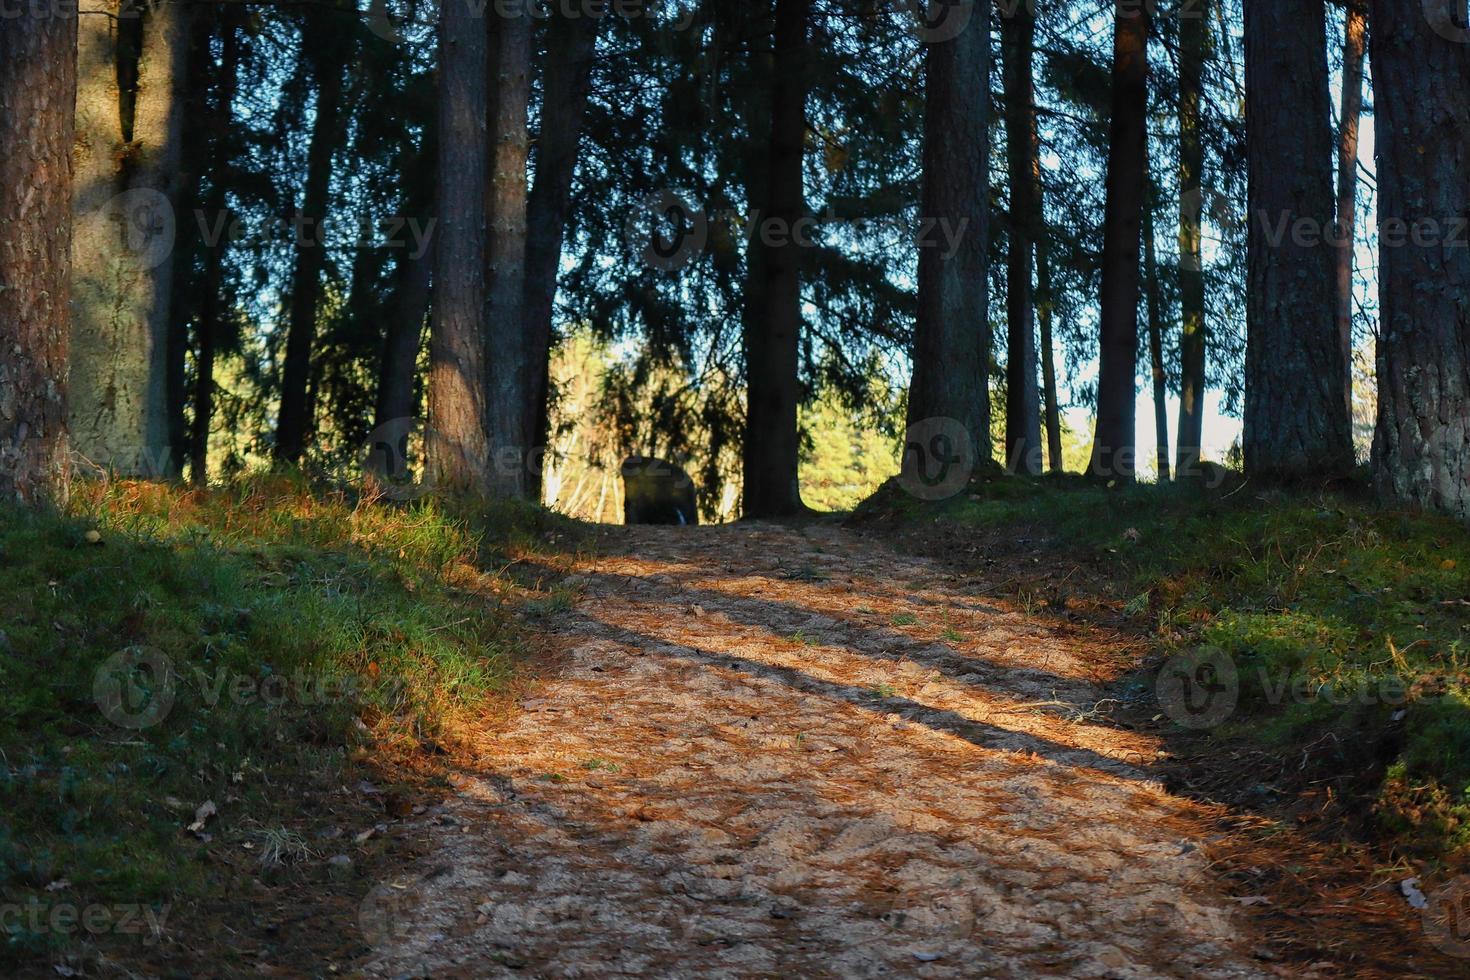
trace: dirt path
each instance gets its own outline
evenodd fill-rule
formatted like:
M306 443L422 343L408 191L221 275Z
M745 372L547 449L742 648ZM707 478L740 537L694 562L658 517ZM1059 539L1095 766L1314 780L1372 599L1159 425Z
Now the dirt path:
M481 767L456 779L457 794L412 826L434 854L414 875L380 885L363 907L362 925L376 953L364 970L369 976L770 977L1269 976L1241 910L1218 890L1209 870L1210 821L1194 804L1167 793L1142 770L1158 749L1149 738L1086 722L1109 647L969 594L942 569L834 527L742 526L691 531L644 529L628 532L628 555L589 560L572 580L582 599L552 620L563 662L484 749Z

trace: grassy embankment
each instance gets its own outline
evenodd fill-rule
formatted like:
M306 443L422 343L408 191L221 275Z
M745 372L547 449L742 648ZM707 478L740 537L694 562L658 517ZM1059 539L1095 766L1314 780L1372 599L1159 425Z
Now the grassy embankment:
M0 507L0 904L0 972L62 956L137 955L139 946L161 942L154 924L171 916L175 929L195 911L238 895L243 881L295 865L301 885L324 878L327 854L363 855L347 841L323 844L310 836L312 818L343 820L326 797L369 776L383 783L381 759L449 745L512 675L516 633L504 557L541 539L548 517L528 508L465 521L433 507L358 505L341 496L315 496L291 481L274 478L205 493L141 484L79 487L65 515L40 516Z
M1218 490L1168 486L1105 487L1075 478L1034 480L1002 477L972 484L970 491L943 503L923 503L890 486L864 508L867 512L973 528L995 539L1025 539L1023 549L1062 570L1080 564L1102 572L1114 584L1123 614L1150 633L1163 655L1222 650L1235 670L1239 703L1206 737L1245 740L1286 752L1310 747L1348 771L1362 791L1352 806L1392 845L1425 858L1464 862L1470 848L1470 530L1447 519L1383 509L1361 492L1305 495L1262 491L1235 481ZM1027 602L1048 603L1043 594L1021 596Z

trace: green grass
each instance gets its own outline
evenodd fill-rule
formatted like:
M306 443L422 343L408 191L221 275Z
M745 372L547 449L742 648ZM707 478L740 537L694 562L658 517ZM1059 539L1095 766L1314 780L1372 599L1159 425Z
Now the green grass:
M533 541L540 532L526 512L499 512L475 524L426 505L405 509L354 505L343 497L315 497L295 482L275 478L204 494L140 484L78 487L68 514L46 516L0 507L0 839L0 901L22 905L111 904L153 908L219 895L230 887L227 873L208 857L212 838L245 837L302 808L293 788L340 786L350 768L376 748L410 749L443 738L453 718L502 688L511 672L509 612L495 596L498 579L481 571L502 564L487 542ZM0 965L55 954L76 938L21 922L0 935ZM219 812L196 834L187 829L203 801L215 801ZM271 852L289 857L300 850L282 846ZM291 842L284 828L271 840Z
M926 504L889 488L864 509L918 522L943 522L1007 533L1020 553L1041 557L1040 569L1064 561L1102 570L1115 584L1125 613L1152 631L1164 653L1212 646L1229 654L1239 670L1240 704L1224 729L1284 749L1332 734L1361 756L1364 767L1388 765L1376 806L1380 825L1439 856L1470 850L1470 529L1443 518L1380 508L1363 493L1301 495L1260 489L1234 481L1217 490L1153 485L1108 488L1080 479L997 478L972 485L970 492L940 504Z

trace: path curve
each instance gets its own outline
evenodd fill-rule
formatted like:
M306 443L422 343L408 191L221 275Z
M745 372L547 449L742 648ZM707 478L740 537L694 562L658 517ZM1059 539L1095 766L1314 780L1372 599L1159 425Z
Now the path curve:
M370 976L721 977L1247 977L1275 972L1256 958L1246 916L1218 888L1209 870L1210 819L1197 805L1166 793L1145 770L1159 748L1154 739L1085 721L1117 653L1068 627L996 606L940 567L833 525L628 530L625 553L580 561L569 583L581 599L552 619L548 641L563 652L557 667L483 748L479 766L455 776L456 793L414 827L433 852L420 868L373 890L360 918L375 952L363 971Z

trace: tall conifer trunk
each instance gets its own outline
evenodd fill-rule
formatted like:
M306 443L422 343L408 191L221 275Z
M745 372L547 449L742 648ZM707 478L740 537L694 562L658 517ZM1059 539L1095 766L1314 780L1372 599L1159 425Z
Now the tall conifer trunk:
M1136 467L1135 435L1141 223L1146 182L1147 48L1150 21L1146 6L1126 0L1116 3L1113 67L1113 106L1107 171L1100 307L1100 355L1096 429L1090 469L1094 475L1111 480L1131 481Z
M1248 249L1247 338L1243 447L1247 473L1271 480L1325 479L1343 475L1352 466L1351 430L1343 384L1347 372L1334 314L1334 251L1330 243L1334 211L1324 0L1245 0L1249 245Z
M526 317L528 150L527 118L530 95L531 18L523 6L512 4L503 10L487 7L487 19L491 88L486 129L492 140L488 193L488 222L486 423L491 452L490 489L494 495L504 497L532 496L534 483L528 471L528 457L533 447L526 443L535 385Z
M760 216L771 234L769 244L759 232L754 246L762 251L760 289L766 315L747 329L745 340L747 367L747 422L744 449L744 513L749 518L789 517L802 511L798 480L799 439L797 414L799 353L803 321L801 305L801 247L791 233L805 209L803 169L806 131L805 105L809 81L808 35L811 0L777 0L773 41L776 74L772 94L765 205Z
M1180 355L1181 372L1176 471L1182 479L1197 475L1202 442L1207 349L1206 299L1202 245L1204 154L1202 123L1203 70L1210 52L1211 27L1209 22L1212 0L1199 0L1182 8L1179 30L1179 109L1180 155L1178 175L1181 318Z
M1470 239L1465 228L1470 206L1470 35L1463 2L1452 0L1374 0L1370 11L1377 131L1376 152L1383 234L1380 291L1381 326L1378 347L1378 422L1373 455L1377 486L1386 499L1440 511L1470 522Z
M6 165L0 184L0 320L7 332L0 346L0 502L45 506L66 503L70 470L66 420L72 208L73 124L76 102L76 15L13 17L0 26L0 158Z
M1032 261L1037 219L1033 63L1036 18L1028 5L1022 3L1013 12L1002 16L1002 36L1008 164L1011 204L1008 234L1007 289L1008 349L1006 415L1006 464L1009 471L1037 476L1043 470L1039 392L1037 386L1037 364Z
M73 449L95 465L123 476L164 477L176 470L168 414L168 348L176 217L181 160L184 95L189 41L189 8L177 0L152 4L123 0L82 0L77 53L76 166L74 208L70 422Z

